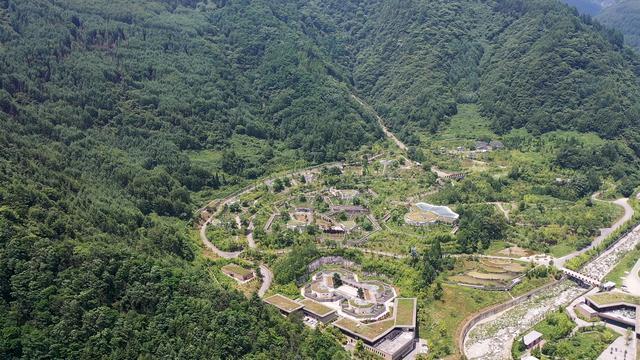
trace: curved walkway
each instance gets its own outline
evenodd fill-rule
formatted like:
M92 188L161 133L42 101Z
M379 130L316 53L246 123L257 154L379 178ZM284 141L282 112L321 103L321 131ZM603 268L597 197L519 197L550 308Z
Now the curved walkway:
M623 216L616 221L611 227L600 229L600 235L597 236L589 246L583 249L575 251L574 252L554 260L555 265L562 268L567 261L580 255L595 247L599 246L609 235L622 226L633 217L634 211L628 202L629 198L623 198L612 201L601 200L597 198L599 193L596 193L591 196L592 201L607 202L615 204L623 208L624 212Z
M218 256L227 259L237 258L242 252L242 251L233 252L229 252L223 251L217 248L207 237L206 233L207 227L211 222L213 220L213 216L207 220L200 228L200 237L203 243L208 249L212 251Z
M261 264L259 268L262 276L262 284L258 292L258 297L263 297L271 286L273 279L273 274L271 270L265 265Z

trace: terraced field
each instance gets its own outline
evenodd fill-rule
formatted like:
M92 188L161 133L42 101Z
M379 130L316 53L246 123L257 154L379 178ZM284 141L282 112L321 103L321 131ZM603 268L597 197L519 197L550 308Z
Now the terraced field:
M457 283L465 285L491 287L502 287L511 284L514 279L524 274L526 270L526 265L520 262L508 260L494 259L482 259L476 260L470 259L460 259L454 271L455 275L448 277L451 282Z

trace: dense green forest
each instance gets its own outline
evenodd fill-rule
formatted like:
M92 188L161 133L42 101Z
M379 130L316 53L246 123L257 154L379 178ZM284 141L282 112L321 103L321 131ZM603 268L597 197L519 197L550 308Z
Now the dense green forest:
M409 143L415 142L410 130L417 128L435 131L440 123L456 112L456 103L478 102L483 113L493 119L495 131L504 132L512 128L525 127L534 134L559 129L572 129L595 132L607 138L618 137L636 125L640 109L636 100L639 94L637 57L623 48L621 33L606 28L586 17L581 17L567 6L554 1L539 0L459 1L381 1L363 2L355 1L323 2L351 36L349 47L353 49L354 77L357 89L365 93Z
M216 284L188 231L196 206L192 194L263 176L282 164L285 151L309 164L342 159L352 151L379 141L383 135L372 116L351 99L351 92L368 99L405 141L417 145L416 131L435 131L457 112L457 103L477 103L499 133L522 127L534 135L558 129L593 131L613 141L602 156L614 165L628 161L631 170L639 154L638 57L623 47L620 35L552 0L367 0L207 0L0 0L0 329L0 352L3 358L176 357L193 358L342 358L342 349L323 334L304 330L300 322L287 322L255 298L249 299ZM560 156L557 166L588 170L603 165L588 158L597 149L569 144L561 150L572 156ZM214 151L223 154L217 172L191 162L188 152ZM237 138L258 140L268 150L247 158L238 152Z

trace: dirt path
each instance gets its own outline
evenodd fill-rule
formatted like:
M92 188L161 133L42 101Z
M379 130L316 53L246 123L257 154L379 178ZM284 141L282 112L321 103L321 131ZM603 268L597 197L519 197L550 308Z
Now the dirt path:
M388 129L385 124L383 119L379 115L373 108L358 97L352 94L351 97L363 107L372 112L377 121L379 125L382 129L386 137L393 141L397 146L401 150L405 152L408 150L408 147L401 141L390 131Z
M504 215L507 221L511 220L510 219L509 214L509 212L504 208L503 203L499 202L494 202L490 204L492 204L496 206Z

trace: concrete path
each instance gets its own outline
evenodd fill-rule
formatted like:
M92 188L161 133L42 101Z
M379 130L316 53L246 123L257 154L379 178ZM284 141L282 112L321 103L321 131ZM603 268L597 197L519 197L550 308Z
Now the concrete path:
M609 235L622 226L634 216L634 210L628 203L629 198L623 198L612 201L601 200L597 198L598 192L591 197L593 201L608 202L621 206L624 210L623 216L616 221L611 227L600 229L600 233L588 247L574 252L554 260L554 264L559 267L563 267L567 261L584 253L591 249L600 245Z
M249 247L249 248L253 249L257 248L253 235L254 230L254 226L253 219L255 218L255 214L250 220L248 227L247 226L248 231L247 236L247 240Z
M217 248L207 237L206 233L207 227L210 223L213 218L213 216L203 224L200 229L200 236L201 240L206 247L212 251L218 256L227 259L237 258L242 252L242 251L233 252L229 252L223 251Z
M635 295L640 296L640 274L639 276L640 268L640 259L638 259L628 275L627 273L622 284L626 287L626 291L630 293Z
M636 358L635 354L636 350L636 343L635 339L631 339L629 342L624 335L621 335L606 349L603 352L596 360L635 360Z
M259 297L263 297L266 293L270 287L273 279L273 274L271 270L267 267L266 266L261 264L259 268L260 268L260 272L262 276L262 284L258 292Z

